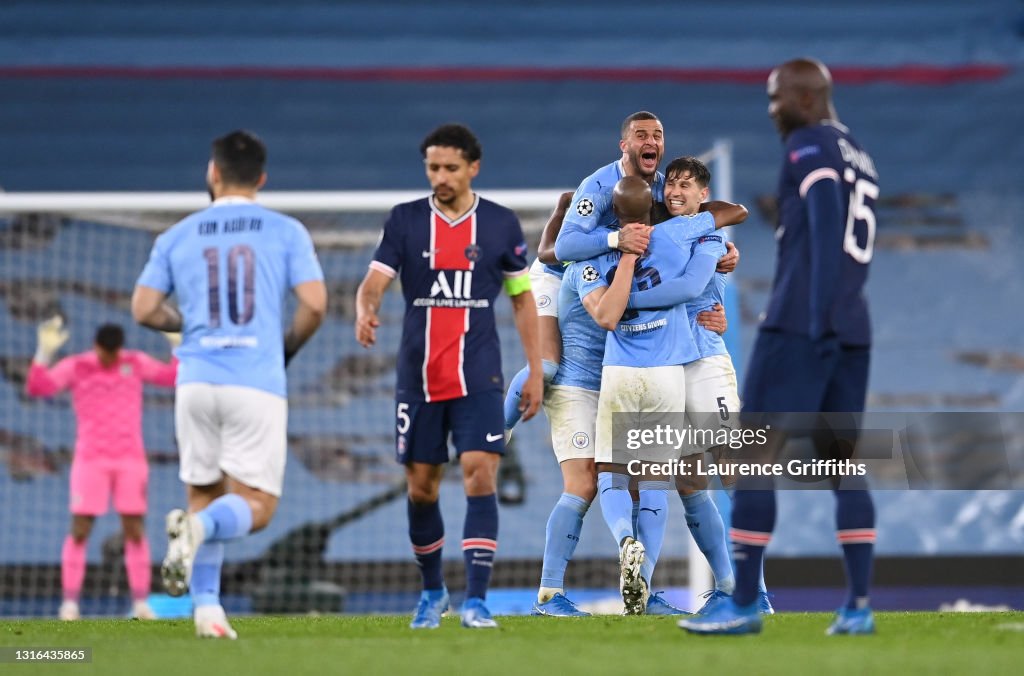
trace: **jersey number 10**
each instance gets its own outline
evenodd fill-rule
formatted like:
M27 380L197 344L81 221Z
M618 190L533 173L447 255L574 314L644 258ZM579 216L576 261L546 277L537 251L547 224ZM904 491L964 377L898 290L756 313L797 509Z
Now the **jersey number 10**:
M226 256L227 272L227 295L228 317L234 325L243 325L249 323L254 316L255 278L255 253L249 245L239 244L229 248ZM220 252L215 246L203 250L203 254L207 262L208 282L209 325L212 329L221 327ZM239 302L239 291L240 277L242 289L242 298Z

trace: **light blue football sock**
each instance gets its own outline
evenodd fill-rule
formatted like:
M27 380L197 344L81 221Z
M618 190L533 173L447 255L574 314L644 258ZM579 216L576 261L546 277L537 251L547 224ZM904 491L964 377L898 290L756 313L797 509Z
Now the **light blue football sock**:
M733 571L726 531L717 507L706 491L699 491L691 495L681 496L687 525L698 547L707 559L715 578L715 586L717 590L731 594L735 588L735 576Z
M598 485L599 497L602 514L607 525L616 542L618 547L624 538L634 536L632 517L633 501L628 489L629 476L611 472L599 472L598 477Z
M216 499L204 509L196 514L204 526L204 542L215 542L229 540L243 536L251 532L253 516L251 508L246 500L239 495L232 493L228 493Z
M578 543L584 517L591 503L578 496L563 492L547 520L545 545L540 586L559 589L564 587L564 576L567 565L571 559Z
M505 398L503 407L505 420L504 425L506 430L513 429L520 420L523 413L518 409L521 401L522 388L529 375L529 366L523 368L511 379ZM545 386L552 381L558 370L558 364L547 360L542 360L543 378Z
M220 605L220 595L221 572L224 556L224 542L210 541L205 541L197 549L193 564L190 585L190 593L195 607L214 605Z
M645 552L645 559L641 568L641 573L650 586L653 575L663 544L667 524L668 500L666 492L659 487L651 487L652 482L639 482L640 496L637 533L637 539L644 544Z

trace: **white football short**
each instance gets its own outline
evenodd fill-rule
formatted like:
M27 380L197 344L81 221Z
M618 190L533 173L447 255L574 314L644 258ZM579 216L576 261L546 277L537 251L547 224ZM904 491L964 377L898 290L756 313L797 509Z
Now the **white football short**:
M551 273L539 259L535 259L529 271L531 287L535 300L538 316L558 317L558 298L561 282L561 278Z
M596 462L626 463L633 459L656 462L663 462L680 457L670 449L643 443L634 448L621 447L613 449L613 421L628 428L634 425L631 414L648 414L635 421L636 429L650 427L655 413L677 413L683 412L686 398L686 381L684 367L680 365L640 368L620 366L605 366L602 370L601 390L598 405ZM666 416L665 423L669 423L676 417Z
M551 386L546 387L544 401L544 409L550 424L553 449L558 463L571 459L593 459L595 455L595 427L598 408L599 392L592 390L571 386Z
M685 365L686 395L685 407L688 423L695 428L701 430L739 429L740 401L738 395L737 377L731 358L727 353L704 358ZM713 443L702 444L704 450L713 447Z
M199 383L188 383L176 387L175 419L180 461L180 479L187 484L201 486L216 483L226 474L246 485L279 497L282 490L287 448L287 399L256 388Z

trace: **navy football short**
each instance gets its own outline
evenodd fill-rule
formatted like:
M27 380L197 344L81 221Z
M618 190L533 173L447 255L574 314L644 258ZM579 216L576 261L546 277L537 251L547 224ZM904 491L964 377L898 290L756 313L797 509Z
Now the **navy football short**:
M863 412L865 407L871 348L845 346L824 358L818 355L810 338L804 335L762 330L758 334L752 354L748 362L742 397L742 410L752 412Z
M457 454L469 451L484 451L504 455L504 429L503 396L501 390L485 390L462 397L436 402L396 400L396 459L400 464L417 463L440 465L449 462L449 436Z

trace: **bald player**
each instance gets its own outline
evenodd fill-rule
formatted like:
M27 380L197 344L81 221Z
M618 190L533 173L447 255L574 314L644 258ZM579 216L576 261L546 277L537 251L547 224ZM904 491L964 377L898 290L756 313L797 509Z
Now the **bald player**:
M874 205L879 193L877 172L870 156L838 119L832 100L832 77L820 61L801 58L784 63L772 71L767 82L768 112L785 144L778 190L777 261L770 299L750 361L742 395L744 411L767 412L773 424L785 420L783 413L862 412L865 406L871 338L870 322L864 288L872 255L876 223ZM762 477L740 477L734 502L732 538L737 577L733 599L713 613L679 623L690 632L710 634L760 633L763 623L756 604L758 572L775 524L776 504L772 480ZM827 634L873 634L874 624L868 593L875 537L875 512L865 479L857 476L833 480L837 538L843 550L849 593ZM857 438L814 437L816 452L823 459L849 458ZM778 450L785 437L775 437L768 451Z
M627 176L617 181L612 194L612 204L620 223L649 229L651 243L643 257L613 252L577 264L582 282L578 292L585 308L599 325L608 330L598 405L596 452L599 494L604 517L620 548L621 588L626 614L643 614L649 593L649 579L644 578L646 550L633 525L633 502L627 490L631 484L626 460L621 453L613 453L612 433L613 411L624 414L682 412L685 400L685 375L683 365L701 358L689 327L685 299L697 297L713 277L718 258L726 252L720 237L695 237L694 233L713 231L717 224L715 215L704 211L688 219L687 227L650 227L651 187L639 177ZM692 288L676 306L627 311L630 291L641 291L680 277ZM660 462L672 459L661 449L640 449L633 457L643 461ZM640 490L642 510L644 494L650 491ZM638 488L655 488L641 484Z

